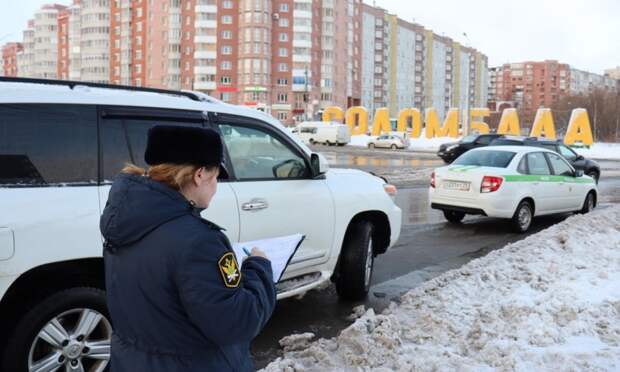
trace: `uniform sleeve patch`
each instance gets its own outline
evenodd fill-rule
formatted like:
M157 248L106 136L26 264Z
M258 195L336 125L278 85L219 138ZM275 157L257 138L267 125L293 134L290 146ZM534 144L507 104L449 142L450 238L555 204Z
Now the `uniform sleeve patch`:
M234 253L228 252L222 256L218 262L218 266L224 282L225 286L229 288L235 288L239 286L241 275Z

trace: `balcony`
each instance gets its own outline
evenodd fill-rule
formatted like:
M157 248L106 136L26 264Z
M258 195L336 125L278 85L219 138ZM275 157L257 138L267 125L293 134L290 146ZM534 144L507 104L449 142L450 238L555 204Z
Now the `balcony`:
M216 83L212 81L210 82L203 82L195 81L192 89L199 90L214 91L216 88Z
M194 68L194 72L197 76L199 74L210 75L215 75L217 72L216 66L195 66Z

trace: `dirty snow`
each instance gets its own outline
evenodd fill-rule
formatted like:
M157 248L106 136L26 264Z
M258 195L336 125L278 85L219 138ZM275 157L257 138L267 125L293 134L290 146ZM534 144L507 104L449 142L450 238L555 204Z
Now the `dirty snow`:
M283 339L284 355L266 367L265 371L499 371L620 371L620 206L595 211L588 215L573 216L561 223L431 280L404 295L398 305L394 303L380 315L370 309L337 337L310 342L312 333Z

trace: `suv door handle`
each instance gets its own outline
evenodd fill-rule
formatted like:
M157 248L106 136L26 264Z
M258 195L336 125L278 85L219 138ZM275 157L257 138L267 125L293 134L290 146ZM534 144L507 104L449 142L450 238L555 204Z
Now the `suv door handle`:
M251 201L246 203L242 204L242 210L247 211L256 211L265 209L269 206L266 200L260 199L252 199Z

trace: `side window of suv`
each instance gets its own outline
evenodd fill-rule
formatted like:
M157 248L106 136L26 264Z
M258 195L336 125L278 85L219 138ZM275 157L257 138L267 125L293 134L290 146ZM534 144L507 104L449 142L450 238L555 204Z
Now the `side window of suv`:
M230 124L219 124L220 129L226 145L235 175L239 180L254 180L295 179L304 178L309 174L304 158L292 150L276 136L261 128Z
M144 160L144 153L146 148L148 131L151 127L157 125L202 126L202 120L198 119L192 121L178 120L171 118L160 119L156 118L145 118L137 116L131 117L105 117L103 123L100 128L100 139L102 155L102 174L104 183L111 183L116 175L122 170L125 165L129 163L146 168L147 166Z
M51 186L72 185L97 185L97 117L95 106L81 105L25 104L1 104L0 109L0 185L14 186L45 185Z
M570 161L575 161L577 157L577 154L570 149L564 145L559 145L560 154L565 158Z
M484 145L489 145L493 138L492 136L480 136L476 141L477 144Z
M563 158L558 155L554 153L546 153L547 156L550 162L553 169L555 175L568 176L573 176L574 174L573 170Z
M542 152L531 153L527 154L528 173L532 175L551 175L551 170L550 172L549 166L545 157Z

